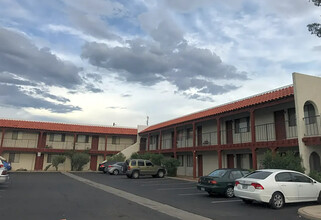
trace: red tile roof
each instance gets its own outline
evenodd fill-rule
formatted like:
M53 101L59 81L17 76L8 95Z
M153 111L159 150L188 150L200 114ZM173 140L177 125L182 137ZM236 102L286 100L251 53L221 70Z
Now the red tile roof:
M20 129L41 130L46 131L69 132L85 133L104 134L113 134L132 135L136 135L137 133L137 129L130 128L110 127L96 126L86 125L66 124L62 123L42 122L30 121L16 120L0 119L0 127L9 128Z
M226 104L220 106L194 113L181 117L154 125L151 126L140 132L141 133L154 130L168 126L185 122L202 118L210 116L219 115L219 114L247 107L272 101L284 98L290 96L294 96L293 86L284 87L279 89L260 94L247 98L241 100Z

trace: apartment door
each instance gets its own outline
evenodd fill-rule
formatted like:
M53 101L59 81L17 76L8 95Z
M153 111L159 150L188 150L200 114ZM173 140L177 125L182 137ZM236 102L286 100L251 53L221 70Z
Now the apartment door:
M141 138L140 143L140 151L145 151L146 149L146 140L147 142L146 138Z
M232 125L232 121L230 120L231 121L226 121L226 143L229 144L233 144L233 132Z
M90 170L95 171L96 171L97 167L97 155L91 155L90 164Z
M155 142L156 140L156 150L160 149L159 148L159 135L157 135L156 138Z
M202 146L202 126L198 126L197 129L197 146Z
M234 168L234 155L232 154L227 154L227 168Z
M203 162L202 155L199 155L197 156L198 160L198 174L199 178L201 176L203 176Z
M99 136L92 136L92 142L91 149L95 150L99 150L98 149Z
M274 112L275 130L275 134L276 140L282 140L286 139L286 132L285 123L284 110L280 110L282 111L278 111Z

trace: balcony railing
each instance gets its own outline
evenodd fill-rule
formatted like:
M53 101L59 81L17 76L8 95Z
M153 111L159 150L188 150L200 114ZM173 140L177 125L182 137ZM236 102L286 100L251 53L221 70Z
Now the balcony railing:
M290 126L289 121L286 121L281 123L275 124L277 123L271 123L259 125L255 126L256 132L256 140L257 142L268 141L272 141L290 139L297 138L297 126L295 125Z
M320 120L320 115L316 115L316 116L307 117L303 118L305 126L305 132L304 136L317 136L321 135Z

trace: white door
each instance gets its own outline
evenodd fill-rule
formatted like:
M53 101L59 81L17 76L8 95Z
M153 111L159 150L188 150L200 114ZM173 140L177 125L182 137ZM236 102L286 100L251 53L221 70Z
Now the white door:
M315 201L318 196L317 185L313 183L312 179L309 178L304 175L296 173L292 173L293 178L294 182L298 185L299 199L299 201Z
M288 172L281 172L283 173L278 173L275 177L275 179L278 185L280 190L283 194L285 196L286 202L293 202L298 201L299 194L298 191L298 184L292 181L292 177L290 173Z

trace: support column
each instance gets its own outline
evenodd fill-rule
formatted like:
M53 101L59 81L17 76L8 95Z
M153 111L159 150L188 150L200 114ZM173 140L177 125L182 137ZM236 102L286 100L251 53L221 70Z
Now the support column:
M217 118L216 120L217 124L217 145L220 146L221 144L221 118Z
M196 156L196 152L194 149L193 154L193 178L196 178L197 177L196 170L196 164L197 164L196 160L197 160Z
M220 170L222 167L222 150L218 149L220 150L217 150L218 156L218 166Z
M36 155L35 166L34 165L34 170L42 170L43 164L44 156L41 152L41 147L42 149L45 143L45 141L43 139L44 135L43 131L41 131L38 137L37 147L38 151Z
M74 134L74 139L73 146L73 150L75 150L76 143L77 139L77 134Z
M150 149L150 132L148 135L147 147L147 151L151 150Z
M257 167L257 159L256 148L252 148L252 159L253 169L255 169L256 171Z
M161 152L162 148L162 131L160 131L159 136L159 154Z
M177 159L177 127L174 127L174 144L173 148L174 152L174 158Z
M252 143L255 143L256 141L256 137L255 122L255 111L252 109L250 112L250 117L251 129L251 133Z
M196 146L196 125L194 121L193 123L193 148L197 147Z
M104 153L104 160L106 160L107 152L107 135L105 135L105 140Z
M4 127L2 130L1 142L0 145L0 154L2 154L2 153L3 149L2 151L3 145L3 144L5 132L6 129Z

